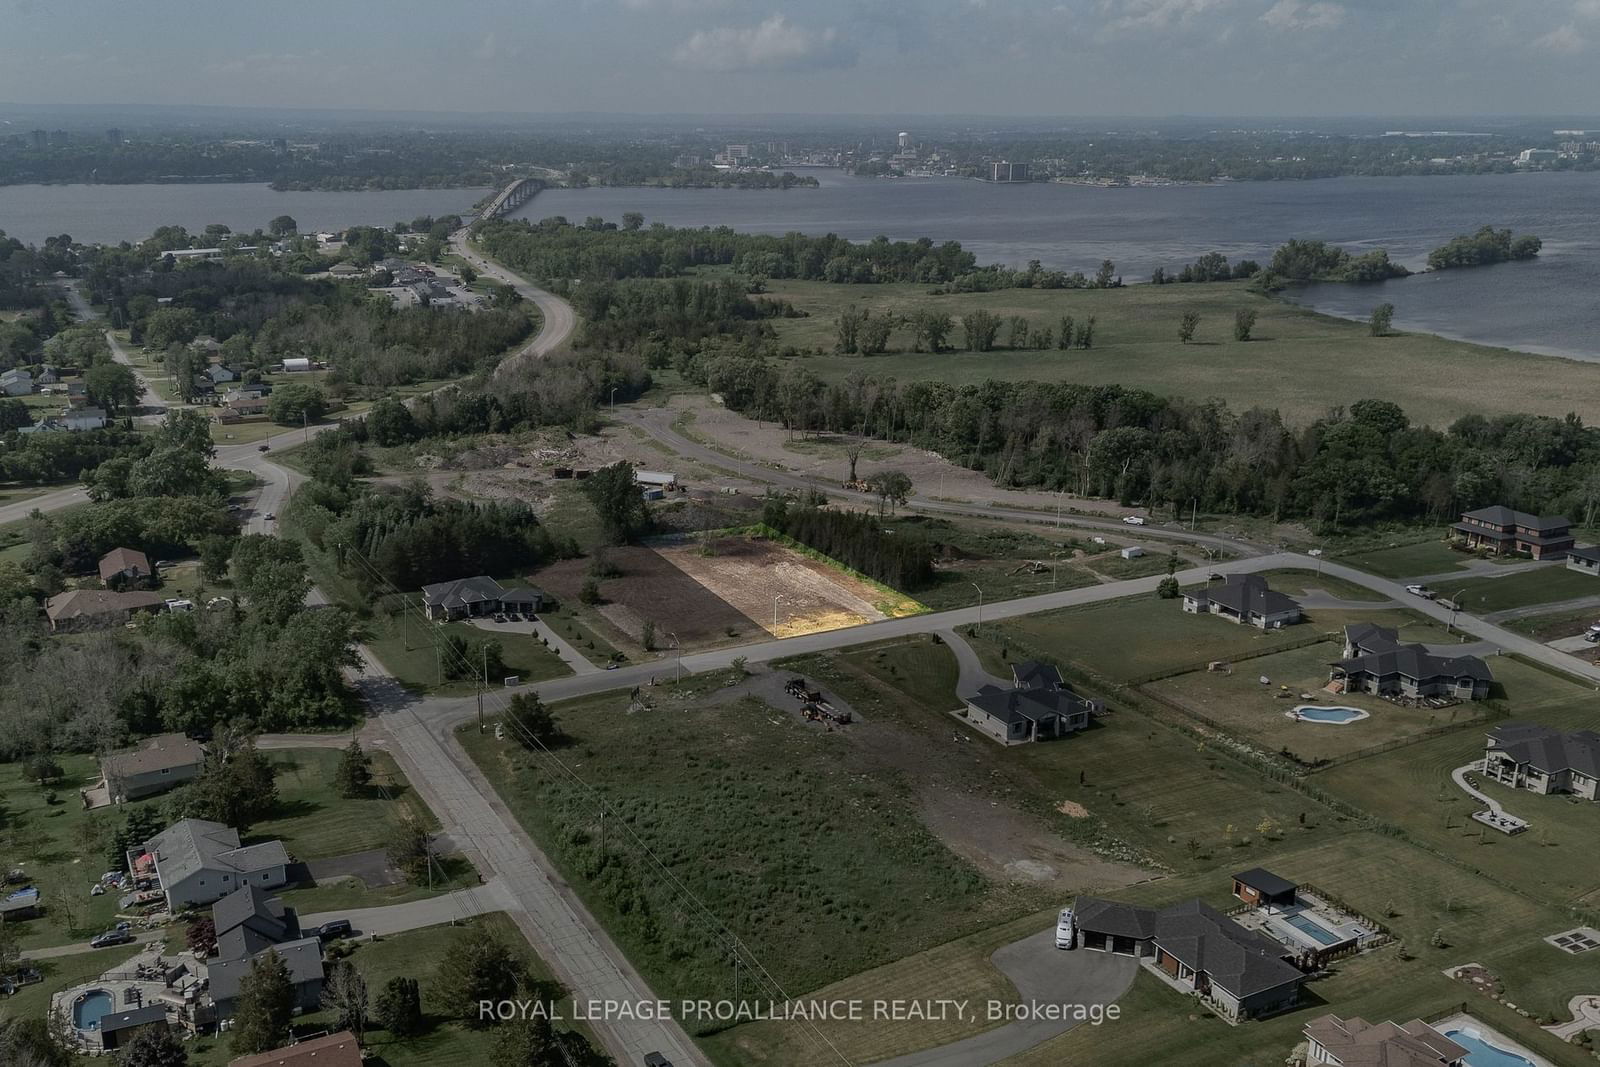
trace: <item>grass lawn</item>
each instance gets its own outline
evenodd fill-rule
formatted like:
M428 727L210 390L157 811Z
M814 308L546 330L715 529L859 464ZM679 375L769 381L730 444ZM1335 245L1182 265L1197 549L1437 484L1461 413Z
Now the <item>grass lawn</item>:
M1221 724L1228 732L1270 752L1287 751L1308 764L1441 726L1469 723L1486 715L1490 709L1472 702L1441 710L1405 709L1385 700L1363 694L1331 695L1320 688L1327 683L1330 662L1338 658L1343 649L1331 641L1253 659L1236 667L1232 673L1196 672L1148 684L1143 688L1175 701ZM1368 718L1338 726L1289 719L1288 710L1302 703L1297 694L1312 692L1311 704L1351 707L1369 712ZM1275 696L1285 684L1295 696L1286 700ZM1271 678L1271 685L1261 686L1259 677Z
M52 994L114 970L146 947L142 945L125 945L32 962L43 974L43 981L26 986L13 996L0 1000L0 1018L28 1019L47 1017Z
M1600 591L1600 587L1591 577L1569 570L1562 563L1553 563L1531 570L1512 573L1504 576L1467 581L1452 589L1440 589L1441 595L1458 600L1463 610L1478 614L1568 600L1593 595Z
M841 380L854 370L904 381L938 379L960 385L991 379L1068 381L1091 385L1116 383L1189 398L1226 396L1235 411L1257 404L1281 410L1287 420L1300 424L1325 415L1332 404L1324 381L1305 370L1314 366L1339 366L1342 397L1382 397L1402 405L1416 422L1443 427L1464 414L1521 411L1560 416L1575 408L1587 420L1600 419L1599 369L1585 363L1522 354L1415 333L1372 338L1365 324L1325 316L1250 293L1243 284L1138 285L1116 290L1008 290L978 294L930 295L923 284L857 286L774 280L770 294L810 314L807 318L774 320L780 343L827 352L807 359L807 366L829 380ZM904 329L892 336L889 354L873 357L833 355L836 316L848 304L880 313L906 314L928 307L957 318L975 309L1028 318L1035 327L1057 329L1060 316L1096 317L1095 346L1092 350L911 353ZM1245 308L1259 313L1252 342L1235 342L1230 334L1235 312ZM1176 336L1180 317L1191 309L1202 316L1196 344L1182 345ZM949 343L964 343L958 324ZM1497 383L1492 391L1479 387L1485 380Z
M1453 550L1441 541L1435 539L1418 543L1390 547L1372 548L1347 554L1339 553L1334 557L1339 562L1365 570L1379 576L1397 580L1431 574L1441 574L1464 566L1476 558L1472 555Z
M1315 571L1295 570L1274 570L1261 572L1261 576L1267 578L1272 589L1296 596L1302 596L1311 590L1319 590L1343 600L1358 602L1379 602L1387 599L1381 594L1362 586L1328 574L1318 575Z
M1117 681L1138 677L1172 666L1203 663L1272 648L1309 636L1310 631L1300 626L1273 633L1233 624L1212 616L1182 612L1179 600L1161 600L1151 594L1023 617L985 626L987 640L1004 645L1013 636L1027 646Z
M1122 1003L1124 1018L1098 1027L1084 1025L1005 1063L1036 1067L1072 1062L1131 1067L1168 1062L1174 1049L1183 1049L1182 1063L1209 1067L1278 1067L1308 1021L1330 1010L1371 1020L1425 1017L1464 1003L1496 1028L1558 1062L1573 1062L1563 1046L1535 1024L1441 974L1443 968L1476 960L1501 976L1511 1001L1536 1013L1558 1010L1568 997L1591 988L1593 965L1538 942L1539 937L1571 925L1558 908L1543 905L1470 876L1400 841L1374 834L1352 834L1314 848L1286 850L1271 857L1270 869L1292 880L1312 883L1389 926L1414 958L1402 961L1395 946L1339 962L1327 977L1308 983L1300 1008L1267 1020L1232 1027L1143 973ZM1220 907L1230 902L1227 878L1193 877L1152 882L1114 895L1134 902L1158 906L1199 894ZM1437 948L1428 943L1437 931L1448 947Z
M1506 629L1534 637L1542 642L1580 635L1600 619L1600 609L1592 607L1586 609L1520 617L1507 620L1500 624ZM0 559L6 558L4 552L0 550Z
M1529 820L1533 828L1515 837L1504 836L1467 819L1479 806L1450 781L1450 771L1483 756L1483 735L1476 730L1465 730L1319 772L1313 782L1372 813L1377 819L1403 827L1416 839L1457 858L1461 863L1488 873L1553 902L1600 905L1600 852L1593 847L1600 824L1600 812L1593 803L1512 790L1488 782L1487 787L1512 813ZM1563 729L1594 728L1593 692L1508 657L1490 661L1496 678L1514 698L1511 703L1516 717Z
M369 749L375 779L365 795L348 799L340 796L334 785L334 776L342 753L336 748L310 748L289 750L270 750L266 753L277 770L277 785L281 799L278 814L251 827L250 839L280 839L297 860L315 859L386 847L396 819L403 816L418 818L431 827L438 821L409 784L389 754Z
M935 611L970 606L976 602L975 582L982 590L986 600L995 601L1093 585L1096 580L1087 565L1074 559L1074 555L1105 552L1104 546L1066 536L1055 537L1010 525L981 522L960 522L918 515L903 515L887 520L886 527L906 536L920 538L934 545L937 562L934 584L911 592L918 601ZM1030 561L1045 564L1046 570L1033 574L1026 566Z
M419 622L412 612L399 619L377 614L370 622L371 634L366 643L395 678L410 688L443 695L458 695L477 692L474 678L451 679L447 669L441 679L439 657L435 643L448 633L459 634L474 642L490 639L500 643L507 676L515 675L525 683L566 676L571 672L555 652L544 647L534 635L502 629L489 630L463 622L437 624ZM499 686L499 678L490 678L491 686Z
M851 738L811 728L748 697L714 704L707 694L692 697L661 687L655 710L629 714L627 696L607 695L558 705L554 710L574 743L563 756L607 799L620 820L765 963L779 983L792 993L812 990L1041 906L1020 889L992 885L925 828L899 774L862 774ZM540 842L582 898L663 997L732 996L735 978L719 939L687 913L660 873L644 865L636 848L623 848L624 826L611 822L608 847L592 800L528 753L469 728L457 735L520 822Z

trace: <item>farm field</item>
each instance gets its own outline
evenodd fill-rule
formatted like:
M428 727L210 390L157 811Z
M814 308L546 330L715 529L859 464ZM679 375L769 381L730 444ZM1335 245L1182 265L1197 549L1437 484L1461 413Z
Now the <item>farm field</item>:
M1456 588L1441 591L1441 595L1457 599L1463 610L1479 614L1568 600L1600 594L1600 584L1591 577L1569 570L1562 563L1552 563L1532 570L1516 572L1505 575L1461 582Z
M1328 759L1436 728L1472 722L1491 714L1482 702L1466 702L1447 709L1405 708L1387 700L1364 694L1331 694L1321 689L1328 681L1329 664L1339 658L1343 648L1333 640L1249 660L1236 666L1231 673L1199 671L1149 683L1143 689L1176 702L1218 723L1222 728L1268 752L1288 751L1305 764ZM1344 724L1319 723L1292 719L1289 710L1303 703L1354 708L1368 712L1370 717ZM1301 692L1310 693L1312 700L1298 699ZM1271 680L1269 685L1260 684L1263 677Z
M1339 366L1342 398L1382 397L1402 405L1415 423L1444 427L1463 414L1524 411L1560 417L1575 408L1588 422L1600 417L1600 401L1593 400L1600 371L1582 362L1528 355L1415 333L1372 338L1365 324L1324 316L1252 293L1241 283L1138 285L1116 290L1013 290L936 296L915 283L862 286L773 280L770 294L810 314L807 318L775 320L780 343L826 352L805 362L826 379L840 379L854 371L906 380L936 378L961 385L987 379L1069 381L1086 384L1120 384L1191 399L1225 395L1236 412L1257 405L1279 409L1291 424L1306 424L1334 407L1323 379L1305 369L1314 366ZM1097 319L1093 349L912 353L904 330L893 335L888 354L871 357L833 355L836 316L851 303L872 313L905 315L927 307L954 317L982 308L1002 317L1024 316L1037 328L1057 328L1061 316ZM1259 313L1253 341L1235 342L1230 331L1236 310ZM1201 314L1197 343L1183 345L1177 338L1178 321L1187 310ZM963 343L959 325L949 343ZM1480 388L1485 380L1499 383L1493 391Z

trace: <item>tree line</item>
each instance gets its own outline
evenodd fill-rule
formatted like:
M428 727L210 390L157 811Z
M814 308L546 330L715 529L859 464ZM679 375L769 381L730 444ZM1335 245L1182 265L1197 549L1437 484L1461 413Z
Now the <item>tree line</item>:
M1531 259L1539 255L1543 242L1537 236L1526 234L1514 236L1510 228L1498 229L1486 224L1470 235L1459 235L1430 253L1427 262L1430 270L1441 270Z
M831 510L811 502L792 501L784 498L770 498L764 504L762 514L763 524L872 579L897 590L912 591L929 586L934 580L933 549L927 541L917 536L885 532L881 522L868 513Z

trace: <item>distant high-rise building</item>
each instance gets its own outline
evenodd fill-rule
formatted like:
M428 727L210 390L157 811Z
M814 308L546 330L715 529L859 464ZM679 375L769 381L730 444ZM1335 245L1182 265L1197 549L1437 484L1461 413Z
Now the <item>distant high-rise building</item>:
M49 143L53 145L64 146L70 143L70 135L66 130L57 129L49 133Z
M275 152L280 155L287 154L288 149L288 145L285 138L277 138L273 140L272 145Z
M118 128L110 128L105 131L105 139L107 143L115 145L122 143L123 139L122 131Z
M47 146L48 140L48 132L42 129L36 129L31 132L31 136L33 147L37 150L42 150Z
M1016 162L1002 161L998 161L990 163L990 180L996 182L1029 182L1029 164Z
M908 150L912 148L912 138L909 132L902 131L898 135L898 146L903 151Z

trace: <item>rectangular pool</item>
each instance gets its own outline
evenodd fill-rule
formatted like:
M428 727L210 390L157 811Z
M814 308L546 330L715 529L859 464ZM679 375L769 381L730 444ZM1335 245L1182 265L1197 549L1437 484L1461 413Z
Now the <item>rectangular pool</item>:
M1294 913L1282 917L1284 921L1295 928L1323 945L1332 945L1337 944L1346 939L1331 931L1300 913Z

